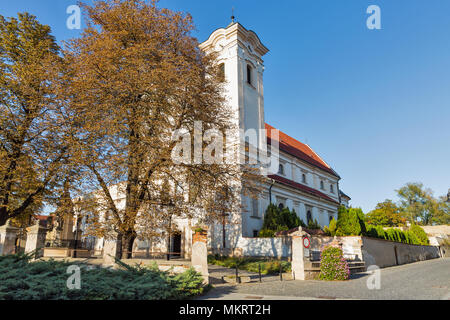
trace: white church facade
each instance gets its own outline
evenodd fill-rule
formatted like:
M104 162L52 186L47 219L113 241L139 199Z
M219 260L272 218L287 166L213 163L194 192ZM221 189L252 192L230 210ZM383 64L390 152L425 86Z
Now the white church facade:
M263 225L264 213L269 204L273 203L280 207L293 208L303 221L316 220L322 226L327 226L333 217L337 220L337 213L341 200L339 186L340 177L328 164L307 145L279 131L279 167L278 174L270 174L258 200L242 196L242 212L228 219L234 223L226 223L209 226L208 239L208 247L213 251L217 249L234 249L249 245L248 238L256 238ZM214 51L217 55L217 63L222 65L225 76L225 89L227 101L235 116L235 120L241 130L255 129L258 134L258 148L271 143L271 134L273 127L266 123L264 112L264 87L263 83L264 65L263 56L269 51L262 43L256 34L234 21L228 27L215 30L206 41L200 44L200 48L206 52ZM189 258L194 222L187 219L175 219L178 230L171 239L171 252L179 251L183 257ZM152 250L166 251L166 244L164 240L154 243L137 238L133 251ZM124 198L119 192L112 192L116 202L124 202ZM102 249L104 239L96 239L95 249Z
M309 220L317 220L321 226L326 226L333 217L337 218L338 208L341 202L339 190L339 175L308 146L285 134L280 129L279 134L279 170L278 174L268 176L269 182L259 200L246 197L242 199L244 209L241 215L241 237L255 237L262 227L265 210L270 203L274 203L279 206L293 208L305 223ZM224 67L228 101L238 115L240 129L247 130L253 127L258 133L262 129L266 129L267 137L258 136L259 143L270 143L270 134L273 127L265 122L264 109L264 87L263 82L264 64L263 57L268 51L254 32L246 29L240 24L236 22L226 27L214 31L206 41L201 44L200 48L208 52L213 50L218 56L218 63Z

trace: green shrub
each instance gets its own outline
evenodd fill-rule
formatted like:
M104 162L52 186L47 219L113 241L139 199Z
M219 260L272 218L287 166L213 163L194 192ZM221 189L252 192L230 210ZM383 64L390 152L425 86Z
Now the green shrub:
M344 259L342 249L338 247L329 245L322 249L321 253L320 264L320 270L319 279L324 280L348 280L350 273L347 261Z
M264 218L262 230L258 234L259 237L274 237L276 232L289 230L296 227L300 226L304 226L303 221L299 218L294 210L291 211L287 208L279 209L275 204L270 204L266 210Z
M115 270L97 267L91 269L92 266L80 263L53 261L55 260L30 262L30 255L18 254L14 255L0 256L0 300L150 300L173 299L183 299L203 293L205 289L201 275L192 269L181 274L173 275L160 271L154 267L135 267L122 264L123 269ZM70 275L67 271L68 267L75 264L81 268L81 289L69 290L66 283Z
M358 235L365 234L366 230L364 218L364 214L360 208L350 208L348 209L343 206L339 207L338 216L336 236L354 236Z
M280 269L280 264L281 264L283 272L290 272L291 268L290 262L270 259L272 260L265 259L248 257L244 258L231 257L215 255L209 255L208 258L208 263L211 264L218 265L229 268L235 268L237 264L239 270L244 270L257 273L260 265L262 274L278 274Z
M258 237L265 238L270 238L275 237L275 231L273 230L265 229L261 229L258 234Z
M423 245L427 245L429 244L429 240L427 235L423 229L419 226L415 224L412 224L409 229L410 233L416 236L417 240L417 244Z
M376 230L378 235L378 238L382 239L386 239L386 235L385 231L382 226L376 226Z
M416 225L412 225L410 229L406 231L403 231L399 229L391 228L384 230L382 226L367 225L366 228L365 236L403 243L419 245L425 245L429 244L428 238L425 232L421 227Z
M337 222L333 217L331 221L330 220L329 228L328 226L331 235L334 236L336 233L337 226Z
M315 218L314 221L310 220L309 219L307 228L310 229L321 229L321 227L317 220Z

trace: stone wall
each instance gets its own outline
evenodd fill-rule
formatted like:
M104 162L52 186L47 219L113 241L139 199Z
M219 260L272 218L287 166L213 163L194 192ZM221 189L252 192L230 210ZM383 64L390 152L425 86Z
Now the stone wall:
M291 259L291 237L262 238L249 238L243 237L239 239L237 247L235 250L235 255L247 257L255 257L276 258L280 259L282 258Z
M374 238L355 236L348 236L346 237L336 237L337 242L341 245L345 258L356 261L364 261L366 266L375 265L381 268L437 258L440 258L440 252L438 247L434 246L424 246L407 244ZM321 237L313 236L311 239L311 250L319 252L323 246L332 242L334 237Z
M351 260L362 261L363 257L361 248L362 244L361 236L348 236L346 237L336 237L336 241L341 244L343 252L345 258ZM310 247L313 252L320 252L321 248L326 245L331 243L335 239L334 237L318 236L311 236L311 245Z
M430 246L414 245L367 237L362 237L362 253L366 266L375 265L381 268L386 267L404 264L438 258L440 257L439 248L435 246Z

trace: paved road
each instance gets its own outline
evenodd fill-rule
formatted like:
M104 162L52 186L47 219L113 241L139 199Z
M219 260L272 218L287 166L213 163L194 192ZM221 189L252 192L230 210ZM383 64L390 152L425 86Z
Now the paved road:
M215 285L215 288L199 299L296 299L300 298L317 299L385 299L390 300L421 299L446 300L450 299L450 258L442 258L382 269L380 269L380 289L369 290L367 284L371 276L367 273L355 274L350 281L338 281L334 282L309 280L305 281L288 280L284 281L276 281L272 279L261 283L255 282L235 286L226 284Z

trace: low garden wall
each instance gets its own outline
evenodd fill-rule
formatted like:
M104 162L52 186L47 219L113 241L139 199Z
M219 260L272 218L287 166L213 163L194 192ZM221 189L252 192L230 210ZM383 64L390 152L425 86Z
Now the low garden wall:
M375 265L381 268L432 259L439 258L440 256L438 247L434 246L414 245L380 239L366 237L362 237L362 253L366 266Z
M361 236L348 236L346 237L337 237L337 240L342 244L342 248L344 256L344 258L351 260L362 261L363 257L361 248L362 244ZM322 247L332 242L335 237L319 236L311 236L311 245L310 247L313 252L320 252Z
M239 239L236 247L233 251L233 255L237 256L250 257L254 257L284 259L291 259L291 245L292 241L291 237L260 238L251 238L243 237Z
M348 236L344 237L336 237L337 241L342 244L344 257L350 260L364 261L366 266L375 265L381 268L432 259L439 258L440 256L439 248L435 246L414 245L374 238L357 236ZM333 241L334 237L311 237L311 250L319 251L325 245Z
M431 259L440 258L440 252L438 247L434 246L414 245L375 238L356 236L335 237L342 246L343 252L346 259L354 261L364 261L366 266L375 265L381 268ZM229 252L219 252L213 251L212 253L245 257L255 257L281 259L291 260L292 252L292 238L288 236L283 237L267 238L240 238L235 249ZM311 242L310 249L313 260L319 260L320 249L333 241L334 237L322 236L311 236Z

